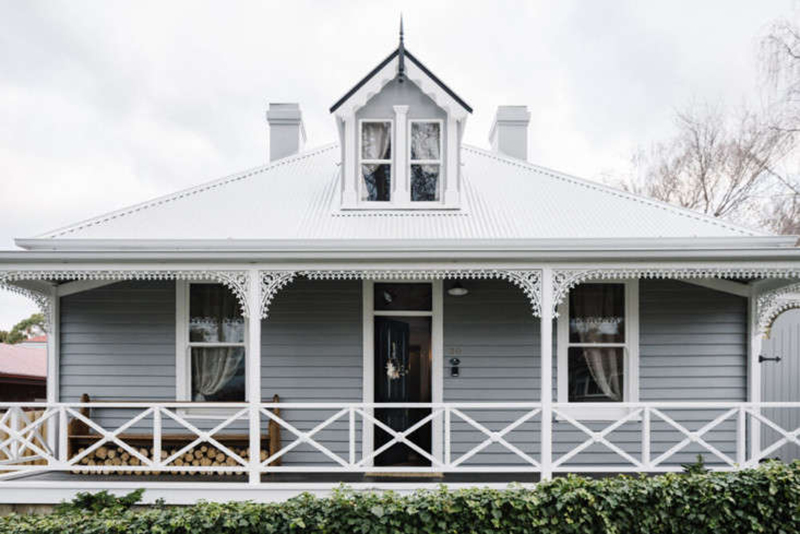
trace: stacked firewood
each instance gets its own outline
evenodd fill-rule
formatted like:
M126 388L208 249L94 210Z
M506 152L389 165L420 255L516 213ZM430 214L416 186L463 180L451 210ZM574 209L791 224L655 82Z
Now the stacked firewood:
M112 471L102 471L103 473L149 475L153 475L162 473L200 475L227 474L223 471L207 470L199 471L177 470L166 471L146 470L127 470L120 468L126 466L141 466L146 465L137 457L130 454L125 448L106 444L95 449L80 460L79 464L85 466L98 466L121 467ZM214 447L203 444L185 452L170 462L169 467L233 467L242 466L233 457ZM181 450L183 446L163 447L160 454L162 462ZM230 450L246 461L249 456L249 447L242 447L230 446ZM135 447L131 446L142 456L149 459L154 458L154 448ZM101 472L83 469L74 469L73 473L86 474L93 474ZM260 458L262 462L267 459L268 455L267 451L261 449ZM76 455L81 455L87 448L79 448Z

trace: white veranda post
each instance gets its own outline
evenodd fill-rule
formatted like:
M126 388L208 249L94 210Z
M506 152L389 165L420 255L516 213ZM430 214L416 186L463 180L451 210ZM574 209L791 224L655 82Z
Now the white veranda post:
M261 443L260 418L261 390L260 384L261 348L261 320L262 310L261 283L260 272L256 269L251 269L249 273L247 300L248 321L247 340L247 393L249 405L249 484L256 484L260 483L260 447Z
M763 335L759 327L758 293L755 286L751 288L752 292L748 300L748 325L749 339L748 362L748 402L757 403L762 402L761 385L761 366L759 359L761 352ZM759 421L753 417L749 429L749 453L751 458L757 458L761 451L761 426Z
M553 397L552 386L552 353L553 343L552 334L553 312L553 273L551 268L545 267L542 271L541 280L540 323L541 384L540 385L542 414L541 433L541 479L546 480L552 478L552 402Z

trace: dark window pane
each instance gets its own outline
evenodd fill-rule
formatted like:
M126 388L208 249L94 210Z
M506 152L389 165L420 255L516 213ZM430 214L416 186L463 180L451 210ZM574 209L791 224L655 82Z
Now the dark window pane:
M618 347L612 348L594 348L572 347L568 349L569 402L619 402L623 401L624 381L624 366L623 349Z
M441 156L440 151L440 143L441 135L439 123L429 122L413 122L411 125L411 160L439 160Z
M411 311L432 311L432 285L428 283L404 283L398 284L378 283L374 285L374 309L378 311L398 310Z
M391 122L364 122L361 126L361 140L362 159L381 160L386 160L391 159Z
M581 284L569 292L569 342L574 343L625 343L625 333L624 284Z
M411 167L411 197L412 201L439 201L438 186L440 171L440 165L436 164L432 165L425 165L413 164Z
M245 352L243 347L193 347L191 351L192 379L192 400L198 402L240 402L245 400Z
M238 300L227 288L219 284L190 284L190 295L189 338L191 342L211 342L244 343L244 321Z
M362 193L362 200L367 201L389 201L391 193L391 165L387 164L362 164L362 174L365 186Z

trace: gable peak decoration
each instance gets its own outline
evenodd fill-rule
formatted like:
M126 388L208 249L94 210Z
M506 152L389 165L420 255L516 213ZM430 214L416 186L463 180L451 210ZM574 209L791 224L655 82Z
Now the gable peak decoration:
M399 40L398 53L398 82L403 83L405 76L405 54L404 39L403 18L401 13L400 20Z
M412 81L427 95L443 107L452 108L452 112L464 116L472 113L472 107L441 80L414 55L406 47L404 37L404 22L401 14L398 46L382 61L332 105L329 112L341 117L349 107L361 107L385 85L395 79L400 83L407 81Z

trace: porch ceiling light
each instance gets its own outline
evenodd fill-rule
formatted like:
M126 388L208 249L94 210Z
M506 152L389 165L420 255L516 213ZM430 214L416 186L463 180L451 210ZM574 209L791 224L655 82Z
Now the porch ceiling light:
M452 287L448 289L448 293L450 296L459 297L467 295L470 291L464 287L461 283L457 281Z

